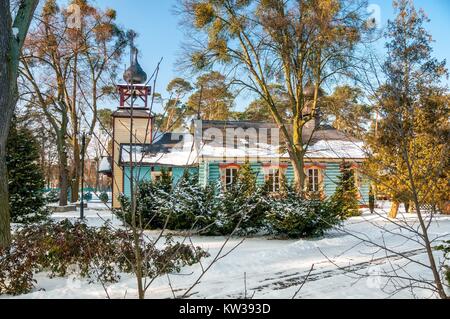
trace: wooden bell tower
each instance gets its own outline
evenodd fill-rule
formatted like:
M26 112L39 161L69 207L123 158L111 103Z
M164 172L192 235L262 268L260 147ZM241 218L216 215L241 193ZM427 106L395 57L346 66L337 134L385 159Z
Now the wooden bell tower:
M113 114L113 140L114 138L112 169L113 181L112 190L113 208L120 208L119 195L124 193L124 179L129 177L124 176L124 169L129 164L122 161L121 154L124 145L130 145L130 136L133 145L152 144L153 136L153 119L149 104L151 92L151 87L146 84L147 79L147 75L140 66L138 60L138 51L131 40L131 65L125 72L123 76L125 83L117 85L117 90L120 97L120 101L118 109ZM130 131L133 127L133 132Z

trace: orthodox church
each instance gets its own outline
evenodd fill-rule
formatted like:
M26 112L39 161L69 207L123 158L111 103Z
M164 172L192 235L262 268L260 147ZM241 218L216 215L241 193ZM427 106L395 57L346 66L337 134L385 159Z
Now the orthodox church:
M290 182L294 181L294 172L290 159L276 125L271 123L244 121L193 121L191 129L184 132L159 132L155 126L152 114L149 108L151 91L151 87L146 84L147 76L139 64L137 57L137 49L132 47L132 62L130 68L124 72L124 83L116 86L120 97L119 106L113 114L113 150L111 159L105 159L101 165L101 171L112 176L113 208L120 208L118 195L131 195L131 181L156 180L160 178L163 171L170 173L174 184L178 182L186 170L197 175L201 185L220 182L224 189L235 182L239 168L248 161L257 178L258 184L267 184L274 193L278 191L283 180ZM355 182L359 192L361 205L367 205L369 198L369 181L359 172L359 168L366 158L363 142L349 136L333 127L321 125L319 118L308 124L303 133L304 140L309 142L306 157L305 171L308 191L320 194L324 198L333 195L336 189L343 162L353 167L355 174Z

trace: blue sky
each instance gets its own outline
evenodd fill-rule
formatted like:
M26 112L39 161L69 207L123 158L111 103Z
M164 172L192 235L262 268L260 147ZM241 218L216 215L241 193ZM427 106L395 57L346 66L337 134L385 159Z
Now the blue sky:
M180 55L180 49L183 42L183 31L179 26L179 17L172 12L177 0L95 0L100 7L116 9L118 14L118 23L124 27L136 30L139 34L137 45L140 51L140 62L144 69L149 73L154 69L159 60L163 58L157 89L158 92L163 92L169 81L178 75L176 71L176 62ZM446 59L450 63L450 0L414 0L415 6L424 9L431 21L427 28L433 36L434 41L435 56L440 59ZM386 25L386 21L393 18L392 2L388 0L372 0L368 2L380 6L382 27ZM247 100L241 98L237 101L236 109L241 110L246 107Z

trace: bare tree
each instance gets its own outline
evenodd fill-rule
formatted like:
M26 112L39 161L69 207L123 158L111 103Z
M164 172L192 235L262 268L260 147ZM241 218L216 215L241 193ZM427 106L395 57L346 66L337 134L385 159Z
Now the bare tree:
M54 0L47 0L44 5L39 23L36 25L26 43L26 49L22 58L22 64L21 73L24 79L23 86L29 87L28 94L23 99L41 109L47 118L56 135L60 172L60 205L65 206L68 201L68 187L72 192L72 201L76 202L78 198L81 170L79 137L81 130L85 129L89 138L96 126L98 102L112 92L109 80L114 74L121 57L122 51L127 42L122 31L115 24L116 13L112 10L101 10L92 6L88 2L74 3L80 6L80 26L70 26L66 11L59 8ZM79 117L86 113L90 114L89 121L81 122ZM91 139L87 139L87 147Z

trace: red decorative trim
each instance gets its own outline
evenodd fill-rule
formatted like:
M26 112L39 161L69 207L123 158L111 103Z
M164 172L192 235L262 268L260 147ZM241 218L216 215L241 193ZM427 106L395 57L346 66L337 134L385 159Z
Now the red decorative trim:
M134 85L118 85L117 88L118 92L120 96L120 107L123 108L125 107L125 103L130 99L135 98L139 98L144 103L144 107L147 108L148 102L148 98L151 94L151 87L146 85L142 86Z
M241 165L234 163L222 163L220 164L219 165L220 169L226 169L233 168L240 169L241 167Z

